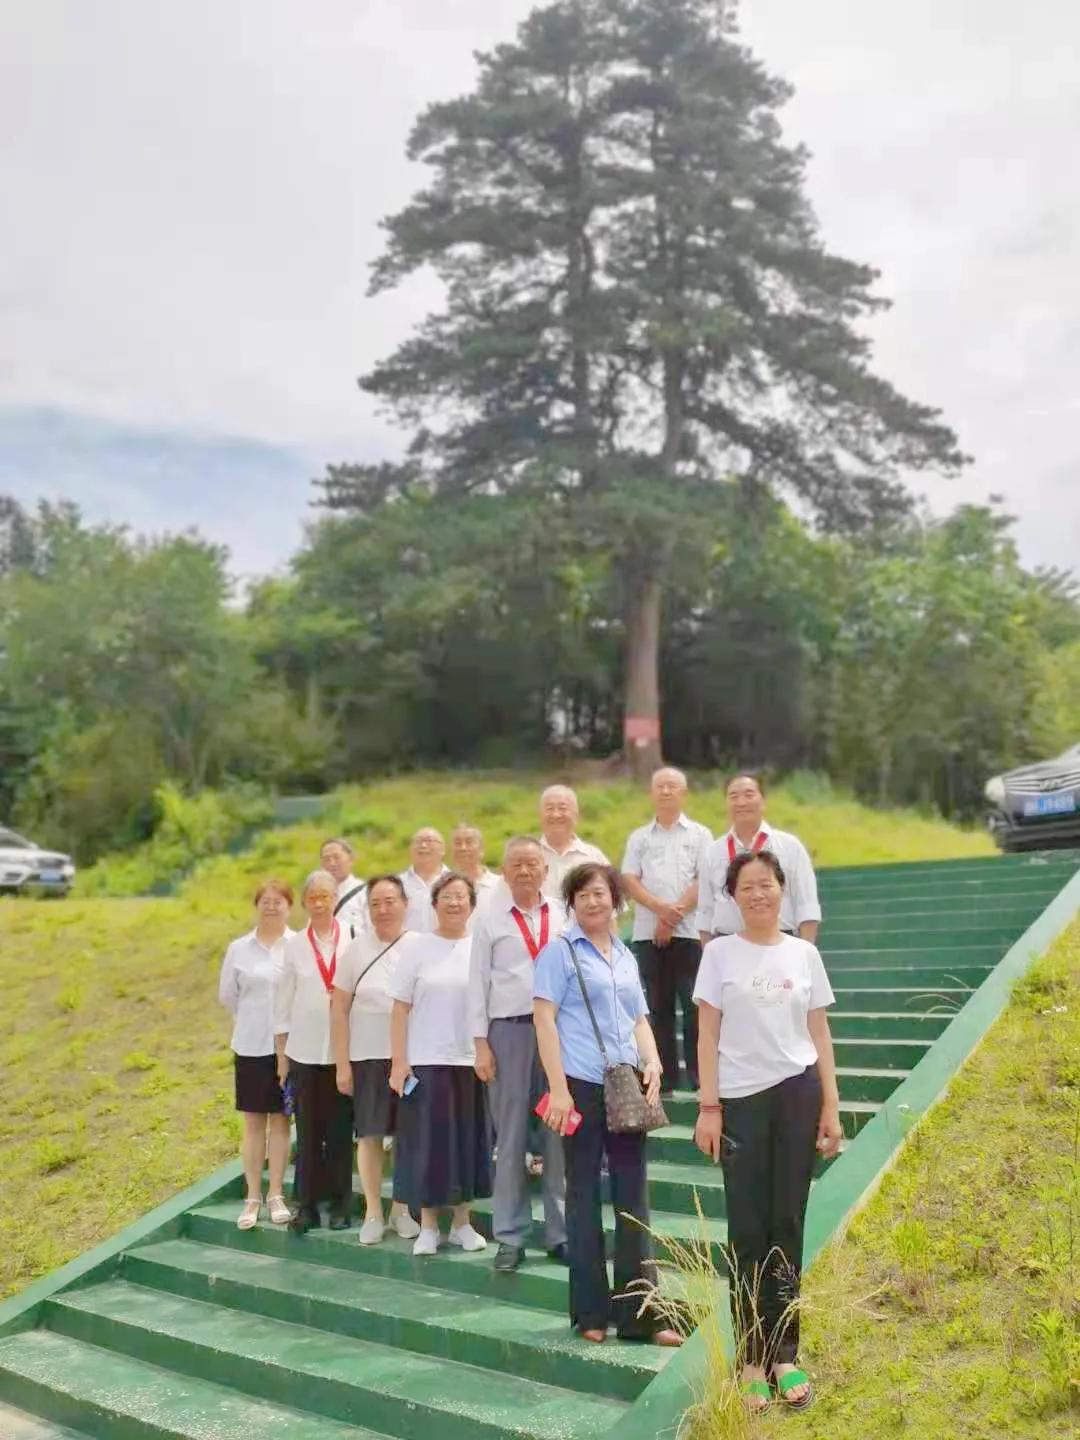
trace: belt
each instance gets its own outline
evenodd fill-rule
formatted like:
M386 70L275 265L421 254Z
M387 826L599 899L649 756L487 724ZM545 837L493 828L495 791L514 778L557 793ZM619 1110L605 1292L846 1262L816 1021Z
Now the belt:
M532 1024L534 1018L531 1013L522 1015L498 1017L492 1017L492 1024L497 1020L507 1023L516 1024Z

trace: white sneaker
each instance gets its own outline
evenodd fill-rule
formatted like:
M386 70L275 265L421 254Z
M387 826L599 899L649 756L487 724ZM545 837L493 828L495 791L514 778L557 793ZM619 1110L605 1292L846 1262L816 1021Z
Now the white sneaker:
M385 1232L385 1225L381 1218L373 1217L365 1220L360 1228L358 1239L360 1244L366 1246L377 1245L383 1240Z
M458 1228L451 1228L448 1238L449 1244L458 1246L467 1252L479 1251L485 1249L487 1244L486 1239L475 1230L471 1224L467 1224Z
M421 1257L434 1256L437 1252L439 1237L439 1233L437 1229L420 1228L413 1247L412 1255Z
M406 1240L413 1239L419 1236L421 1228L407 1211L395 1212L391 1218L391 1225L399 1237Z

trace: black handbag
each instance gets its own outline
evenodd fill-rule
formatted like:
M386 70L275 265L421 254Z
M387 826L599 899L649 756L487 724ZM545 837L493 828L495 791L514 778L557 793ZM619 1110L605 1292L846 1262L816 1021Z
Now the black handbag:
M668 1118L661 1102L649 1104L641 1072L634 1066L625 1062L611 1064L585 984L582 971L572 943L566 940L584 1001L604 1063L603 1088L607 1128L614 1133L643 1133L668 1125Z

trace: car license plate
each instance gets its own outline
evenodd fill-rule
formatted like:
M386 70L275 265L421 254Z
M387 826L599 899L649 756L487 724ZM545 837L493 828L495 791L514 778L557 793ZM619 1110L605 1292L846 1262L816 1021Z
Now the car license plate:
M43 883L58 883L62 881L63 877L62 872L58 870L41 870L38 875L38 879Z
M1023 813L1025 817L1068 814L1075 812L1077 808L1076 796L1071 793L1057 795L1045 795L1024 800Z

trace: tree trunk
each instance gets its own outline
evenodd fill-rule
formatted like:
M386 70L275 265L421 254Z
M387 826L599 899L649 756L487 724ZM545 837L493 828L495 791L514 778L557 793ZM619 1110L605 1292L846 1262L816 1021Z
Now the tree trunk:
M658 574L646 573L639 577L628 601L626 615L626 664L624 744L628 766L632 776L639 779L646 778L662 763L659 698L659 651L662 585Z

